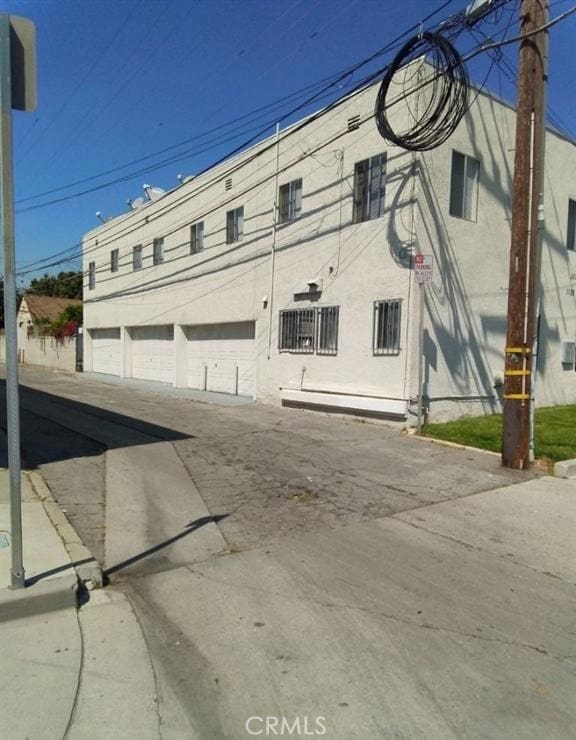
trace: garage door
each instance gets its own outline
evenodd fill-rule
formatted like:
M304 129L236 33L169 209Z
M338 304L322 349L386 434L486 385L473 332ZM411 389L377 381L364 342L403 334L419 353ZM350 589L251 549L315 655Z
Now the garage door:
M173 336L173 326L152 326L150 327L134 327L130 330L132 339L132 376L136 378L171 383L175 382L175 354Z
M120 328L107 328L105 329L94 329L90 331L92 342L92 368L94 372L116 375L121 375L121 353L120 332Z
M195 389L206 390L239 395L255 396L255 322L239 322L211 325L190 326L186 328L187 344L188 386Z

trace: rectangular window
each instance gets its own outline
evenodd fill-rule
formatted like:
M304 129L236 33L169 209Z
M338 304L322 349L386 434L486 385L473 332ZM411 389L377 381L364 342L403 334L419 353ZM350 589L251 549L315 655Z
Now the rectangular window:
M156 265L160 264L164 262L164 238L157 238L153 240L153 264Z
M96 278L96 273L95 262L89 262L88 279L88 284L89 290L93 290L95 288Z
M302 179L298 179L281 186L279 190L279 223L285 223L291 221L299 217L302 209Z
M307 308L280 311L279 344L279 350L297 353L333 355L337 354L338 336L338 323L339 307L335 306Z
M111 272L117 272L119 268L119 249L113 249L110 253L110 268Z
M196 254L204 249L204 221L195 223L191 226L190 235L190 254Z
M226 243L230 244L243 239L243 232L244 210L242 206L233 210L227 212L226 221Z
M478 189L480 161L453 150L452 155L452 161L450 195L450 215L456 217L476 222L477 216Z
M567 249L576 253L576 201L569 199L567 234Z
M132 256L132 261L133 271L142 269L142 261L143 249L142 245L137 245L133 247Z
M374 355L383 355L398 354L400 350L401 306L401 300L386 300L382 301L375 301L374 306L373 351Z
M339 306L329 306L325 307L318 307L317 312L317 354L336 355L338 346L338 330L339 310Z
M354 191L353 222L356 223L380 217L384 211L385 187L387 154L383 153L355 164L354 177Z

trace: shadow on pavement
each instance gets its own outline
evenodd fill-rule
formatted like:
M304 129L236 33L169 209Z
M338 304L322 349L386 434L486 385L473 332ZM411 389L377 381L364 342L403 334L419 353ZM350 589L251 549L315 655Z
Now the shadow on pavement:
M103 572L106 579L111 575L136 563L162 550L181 539L191 534L207 524L214 523L218 523L228 517L228 513L223 515L205 516L187 524L185 529L176 535L150 548L108 568Z
M20 384L20 430L22 453L29 467L35 468L48 463L103 454L104 450L156 443L160 441L172 441L188 439L192 436L174 430L78 401L57 396L25 386ZM6 427L5 381L0 379L0 427ZM5 449L0 451L0 465L5 457Z

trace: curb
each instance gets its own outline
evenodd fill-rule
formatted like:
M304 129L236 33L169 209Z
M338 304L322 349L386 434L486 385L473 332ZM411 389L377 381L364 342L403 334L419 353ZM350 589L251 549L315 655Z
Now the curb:
M89 588L102 588L104 580L102 567L82 541L60 507L49 488L39 473L32 471L27 474L33 489L40 500L49 518L61 539L72 562L78 580L83 583Z
M553 473L555 477L566 478L576 478L576 459L570 459L555 463Z
M78 598L78 579L76 575L69 575L45 581L24 589L13 589L8 588L0 590L0 623L13 620L71 608L76 609Z

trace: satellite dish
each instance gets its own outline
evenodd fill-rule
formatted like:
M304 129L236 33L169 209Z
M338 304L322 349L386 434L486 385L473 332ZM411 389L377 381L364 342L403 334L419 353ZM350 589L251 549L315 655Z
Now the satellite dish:
M195 176L186 176L180 174L176 176L182 185L193 180Z
M159 187L154 187L144 183L143 188L149 200L152 201L159 199L163 195L164 195L166 191Z
M146 202L145 198L143 197L139 197L137 198L128 202L132 210L137 210L137 209L142 207Z

